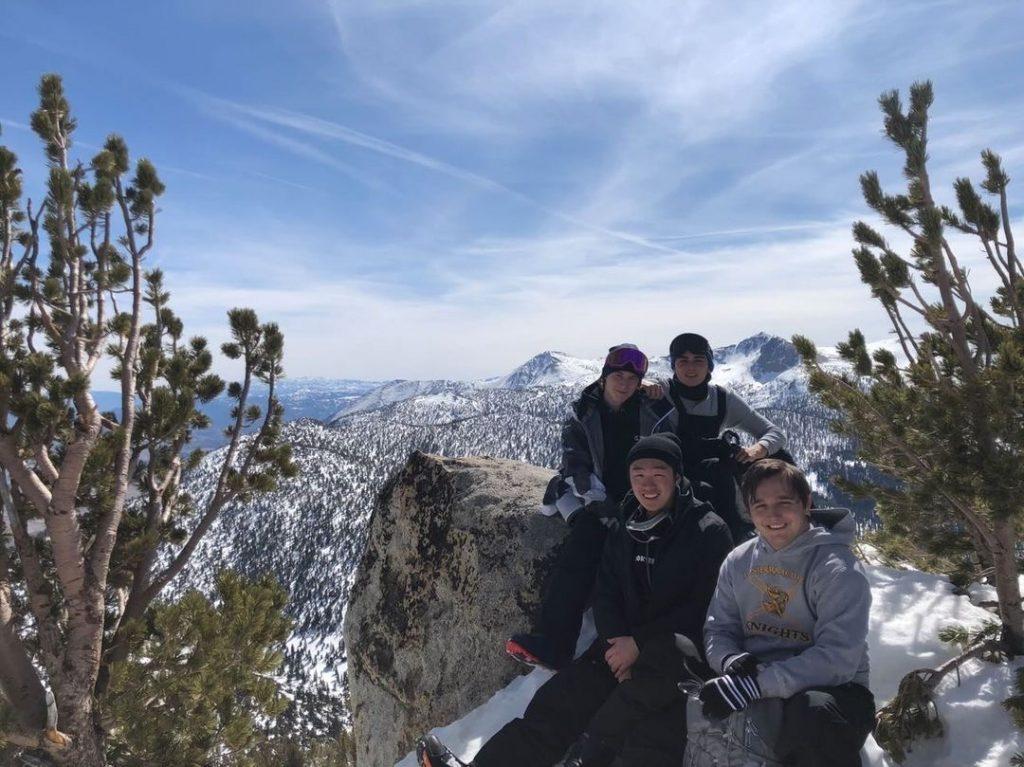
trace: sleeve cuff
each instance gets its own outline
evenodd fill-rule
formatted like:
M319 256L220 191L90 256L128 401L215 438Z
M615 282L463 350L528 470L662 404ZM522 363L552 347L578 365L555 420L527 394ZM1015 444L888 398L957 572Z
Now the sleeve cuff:
M769 664L758 673L757 679L763 698L787 698L793 694L788 691L787 686L776 670Z

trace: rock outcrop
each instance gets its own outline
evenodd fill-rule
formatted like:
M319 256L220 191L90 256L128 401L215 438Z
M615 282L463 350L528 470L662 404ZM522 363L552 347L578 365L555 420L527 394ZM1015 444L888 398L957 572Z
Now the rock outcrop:
M505 685L523 669L504 655L503 643L509 634L528 628L539 603L540 588L567 527L559 520L536 513L550 471L519 462L486 458L444 458L417 452L385 487L372 519L366 547L353 585L345 625L350 691L359 767L389 767L409 751L420 734L461 717Z

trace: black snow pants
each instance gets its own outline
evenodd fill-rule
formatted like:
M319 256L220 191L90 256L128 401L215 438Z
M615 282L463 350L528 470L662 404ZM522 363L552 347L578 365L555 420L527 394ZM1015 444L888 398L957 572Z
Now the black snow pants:
M550 650L552 663L559 667L566 665L572 660L582 624L582 618L591 597L608 530L601 518L617 513L617 506L608 501L588 506L576 514L549 576L537 626L538 632L544 636Z
M848 683L841 686L813 688L798 693L784 702L782 728L779 740L779 753L791 767L861 767L860 751L874 724L875 710L874 698L869 690L857 683Z
M683 673L682 657L670 636L649 640L633 667L631 678L618 685L594 716L587 729L588 738L600 745L599 751L607 755L607 761L596 759L587 763L587 767L603 767L609 763L614 767L677 767L682 763L686 744L686 697L676 686Z
M685 745L685 700L675 687L677 676L664 669L665 649L659 642L648 642L633 667L634 678L620 684L608 668L603 658L607 644L599 638L584 654L565 669L557 673L537 691L522 717L509 722L482 747L472 762L474 767L545 767L556 764L575 741L586 731L603 738L617 754L614 767L673 766L681 762ZM616 721L623 715L630 716L633 724L628 730ZM591 728L597 725L599 734Z

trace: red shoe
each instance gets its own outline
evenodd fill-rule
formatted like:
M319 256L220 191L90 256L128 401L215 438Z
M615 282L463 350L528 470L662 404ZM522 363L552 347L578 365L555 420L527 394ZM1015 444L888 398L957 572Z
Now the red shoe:
M506 653L514 659L526 665L553 671L556 670L542 660L536 655L521 644L517 636L507 640L505 646Z

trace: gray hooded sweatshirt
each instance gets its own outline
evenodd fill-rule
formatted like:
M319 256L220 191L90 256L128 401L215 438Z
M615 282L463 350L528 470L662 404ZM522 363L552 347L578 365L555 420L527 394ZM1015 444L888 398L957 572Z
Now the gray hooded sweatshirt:
M764 697L787 698L807 688L838 685L853 681L867 687L869 671L867 638L871 593L866 576L850 547L855 535L855 521L848 510L811 511L812 527L778 552L758 537L735 548L723 562L705 625L705 644L708 663L719 672L729 656L748 651L760 659L758 682Z

